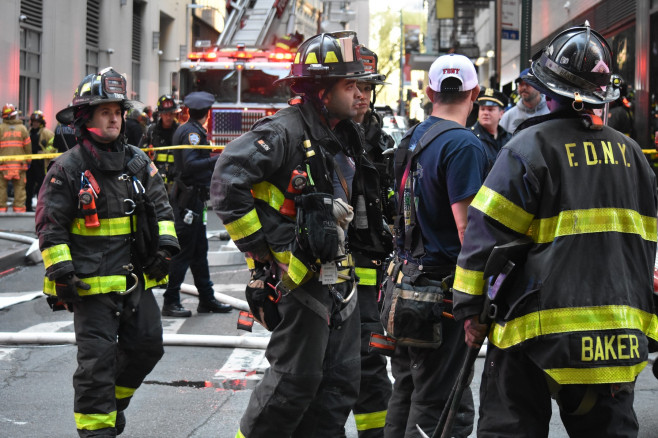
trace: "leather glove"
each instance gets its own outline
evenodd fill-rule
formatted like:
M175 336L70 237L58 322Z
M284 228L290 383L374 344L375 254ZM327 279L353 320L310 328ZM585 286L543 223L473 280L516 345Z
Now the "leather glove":
M77 289L89 290L91 286L84 282L73 273L69 273L60 277L55 280L56 292L58 298L65 303L72 303L79 302L81 299L78 293Z
M143 269L145 274L158 282L162 280L168 275L169 271L169 267L171 259L171 255L168 251L164 249L160 249L154 256L150 258L146 265Z

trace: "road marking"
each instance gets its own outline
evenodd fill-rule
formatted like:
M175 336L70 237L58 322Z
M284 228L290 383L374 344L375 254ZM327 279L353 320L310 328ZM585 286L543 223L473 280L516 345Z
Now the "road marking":
M253 389L261 379L266 368L269 367L269 363L265 357L265 350L247 349L235 348L221 369L212 377L213 386L226 389L237 390ZM257 322L253 326L252 333L246 332L243 336L254 337L269 337L269 332Z
M37 324L19 331L22 333L39 333L37 332L46 333L52 333L57 332L64 328L73 324L73 321L70 320L66 321L57 321Z
M35 292L13 293L2 294L0 298L0 309L6 308L18 303L32 300L40 296L43 296L43 292L39 291Z
M163 334L176 334L186 320L185 318L179 318L171 319L167 318L167 319L163 318L162 321L163 330Z

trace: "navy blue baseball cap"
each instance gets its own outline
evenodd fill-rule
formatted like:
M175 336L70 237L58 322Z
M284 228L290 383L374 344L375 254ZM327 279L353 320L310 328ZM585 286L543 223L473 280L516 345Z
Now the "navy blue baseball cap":
M200 110L207 109L211 108L215 100L214 96L210 93L203 91L198 92L192 92L185 96L184 101L184 105L190 109L195 110Z
M530 68L527 68L520 72L518 79L515 79L515 83L518 83L523 80L524 82L526 78L526 77L530 72Z

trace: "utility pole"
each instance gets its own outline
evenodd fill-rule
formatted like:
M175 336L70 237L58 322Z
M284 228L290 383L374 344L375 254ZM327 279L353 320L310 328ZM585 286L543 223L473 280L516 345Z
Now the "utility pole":
M532 10L532 0L522 0L521 14L520 57L520 71L530 66L530 60L532 56L531 49L531 32Z

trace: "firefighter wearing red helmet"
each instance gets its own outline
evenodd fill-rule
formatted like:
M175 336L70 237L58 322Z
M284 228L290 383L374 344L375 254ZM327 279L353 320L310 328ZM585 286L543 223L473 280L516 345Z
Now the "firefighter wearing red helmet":
M525 121L501 150L485 182L469 208L468 223L454 281L454 317L464 321L468 346L479 345L487 332L489 341L482 380L477 437L513 437L548 436L552 397L558 401L560 415L569 436L638 436L638 422L633 409L634 387L637 376L647 364L649 340L658 340L658 321L653 303L652 273L656 254L656 218L658 210L655 175L637 142L604 125L594 111L619 98L618 78L611 73L612 57L608 42L587 23L561 32L533 59L529 81L546 96L551 113ZM478 322L486 296L495 296L492 328ZM505 250L523 235L528 242L521 254Z
M31 144L30 135L20 119L18 119L18 111L13 104L7 103L2 107L2 124L0 124L0 156L26 155L31 154ZM26 213L26 173L28 169L30 160L26 159L20 159L9 161L0 161L0 213L7 212L8 188L9 181L12 183L14 192L13 209L15 213Z
M179 249L174 227L172 211L163 182L154 165L142 150L124 143L124 113L131 104L126 98L126 79L110 67L98 73L86 76L75 91L71 105L57 113L57 121L74 126L78 143L51 163L38 199L35 223L46 271L44 291L54 311L64 307L73 313L78 354L78 367L73 377L75 420L79 437L107 437L119 435L127 424L124 412L137 389L164 353L159 308L151 291L154 286L167 283L169 260Z
M383 224L375 169L364 156L363 133L351 119L356 116L355 102L360 96L356 81L368 75L362 61L355 32L337 32L316 35L301 43L288 76L282 80L301 96L291 106L258 121L249 132L228 144L217 161L211 185L211 203L238 248L246 254L253 275L245 293L253 315L272 332L266 355L271 363L263 379L254 390L241 420L237 436L250 438L280 436L333 437L342 436L345 422L358 394L360 374L360 325L356 289L357 280L350 248L363 246L373 258L384 257L393 245L389 237L382 238Z

